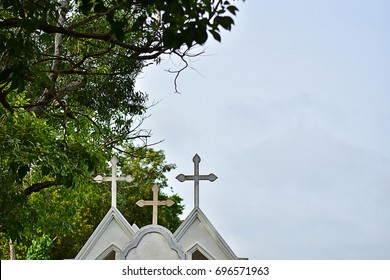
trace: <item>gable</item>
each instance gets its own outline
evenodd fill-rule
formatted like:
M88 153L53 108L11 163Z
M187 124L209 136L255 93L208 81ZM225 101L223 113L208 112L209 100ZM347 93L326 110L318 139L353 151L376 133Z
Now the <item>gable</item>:
M174 236L179 244L183 247L185 251L191 255L194 253L199 255L200 252L206 259L225 260L233 260L238 258L231 249L204 214L199 208L194 208L193 210L176 231Z
M214 260L214 258L213 256L209 254L210 253L199 244L197 243L187 251L188 255L192 257L190 258L193 260Z
M116 207L111 207L101 222L75 258L76 259L90 260L99 259L112 258L113 253L116 257L129 241L130 242L138 229L136 225L131 226L119 211Z
M120 248L119 248L113 244L111 244L95 259L100 260L115 260L120 258L120 254L121 252Z

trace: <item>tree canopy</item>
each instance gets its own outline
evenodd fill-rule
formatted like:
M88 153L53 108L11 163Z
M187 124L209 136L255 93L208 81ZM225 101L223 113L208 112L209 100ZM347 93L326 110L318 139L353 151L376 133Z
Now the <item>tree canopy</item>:
M139 97L131 91L133 78L145 61L158 58L165 53L180 53L182 47L190 48L194 45L205 43L210 33L216 40L221 41L220 28L230 30L234 22L231 16L236 14L237 8L228 1L200 0L80 0L76 1L66 0L45 0L41 1L29 0L3 0L1 5L0 38L1 67L0 72L0 103L12 112L13 108L9 95L15 88L20 92L27 88L30 101L24 107L36 111L54 104L67 111L75 105L94 108L103 106L98 101L103 100L108 103L120 100L127 105L136 104ZM139 107L126 109L137 113ZM103 81L109 92L100 87Z
M69 188L59 186L43 189L28 196L23 195L19 197L12 195L4 197L5 190L2 190L1 205L5 207L0 220L2 227L0 232L1 250L6 253L4 258L8 258L8 242L11 237L16 243L17 258L34 258L67 259L75 257L109 209L111 201L111 187L110 183L99 184L95 183L91 179L80 182L77 187ZM135 204L139 199L152 200L151 186L156 183L163 189L168 188L167 179L164 175L176 166L166 162L164 152L149 148L132 146L126 149L126 153L120 157L119 170L122 174L130 175L135 179L131 184L124 182L118 182L117 207L130 223L135 223L140 227L151 223L152 209L148 207L140 208ZM159 210L159 224L173 231L180 225L181 221L179 217L184 207L181 199L176 193L169 197L176 202L171 208L163 207ZM107 165L100 174L111 176L111 168ZM160 192L160 200L167 199L167 193ZM0 185L6 185L1 180ZM8 190L15 191L15 187ZM46 248L47 252L40 252ZM50 240L54 240L51 245Z
M118 204L122 206L125 217L141 226L150 221L148 209L134 208L134 202L140 198L146 199L151 196L150 185L155 182L160 182L160 187L168 187L164 173L170 171L174 166L165 162L164 153L147 147L147 140L151 132L142 128L142 122L150 105L148 94L135 90L135 80L143 68L150 63L158 63L162 55L176 54L183 59L194 45L203 45L210 36L220 42L222 29L230 30L234 23L233 18L238 10L230 1L192 0L1 0L0 5L0 156L0 238L4 247L10 237L17 243L20 257L44 256L33 248L43 247L56 249L51 258L72 258L105 213L108 191L96 187L90 180L97 174L107 172L106 164L114 153L120 156L123 162L122 170L135 176L139 188L130 188L122 192L126 198L118 196ZM181 198L174 194L177 206L161 211L161 223L173 231L180 223L178 216L182 212ZM142 147L135 146L135 139L141 140ZM57 239L51 245L48 237Z
M0 4L0 77L0 124L2 129L0 142L10 159L3 157L17 178L21 178L34 167L41 166L42 177L52 175L49 180L28 187L27 194L56 184L74 185L76 174L83 175L95 169L95 162L102 162L103 156L99 151L122 147L136 139L147 140L151 132L142 129L141 124L148 105L148 94L134 90L135 79L145 65L153 61L158 61L161 55L174 53L185 58L186 51L194 45L205 43L209 34L219 41L221 28L230 30L234 22L232 18L238 9L228 1L200 0L56 0L3 0Z

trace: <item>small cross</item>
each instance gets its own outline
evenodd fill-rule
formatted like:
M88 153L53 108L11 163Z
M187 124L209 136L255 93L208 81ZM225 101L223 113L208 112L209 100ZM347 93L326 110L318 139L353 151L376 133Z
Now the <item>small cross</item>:
M93 180L99 183L111 181L112 183L112 191L111 198L112 204L111 206L116 208L117 188L117 182L120 181L132 182L133 178L129 175L125 177L117 177L117 168L118 158L114 155L111 160L112 168L112 177L104 177L101 175L96 176Z
M164 205L170 207L174 204L174 203L175 202L170 199L163 201L158 201L159 186L155 185L152 187L153 195L153 199L152 201L148 201L142 200L143 199L137 201L136 204L141 207L148 206L153 206L153 212L152 223L153 225L157 225L158 215L158 206Z
M201 159L197 153L193 158L194 166L194 175L188 175L180 174L175 178L181 182L192 180L194 181L194 207L197 208L199 207L199 181L202 180L208 180L212 182L216 180L218 177L212 173L208 175L199 175L199 164L201 160Z

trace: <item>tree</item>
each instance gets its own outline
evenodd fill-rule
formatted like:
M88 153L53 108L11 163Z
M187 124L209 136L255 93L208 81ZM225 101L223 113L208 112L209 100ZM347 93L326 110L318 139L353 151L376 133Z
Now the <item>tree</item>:
M66 0L3 0L0 5L0 102L3 106L0 115L13 134L3 133L5 147L14 153L9 166L19 179L35 168L40 170L45 181L36 180L24 193L28 194L55 185L75 185L74 170L83 175L97 167L93 163L103 159L100 149L116 149L136 138L148 139L150 132L140 129L147 107L148 95L134 90L134 81L144 65L152 60L157 61L162 54L179 54L183 59L189 48L196 44L203 44L211 33L216 40L220 40L220 28L231 29L233 21L230 15L236 15L237 8L228 1L217 1L181 0L177 1L157 0L80 0L76 1ZM43 161L32 151L39 145L45 157ZM22 159L18 159L20 145L26 150ZM17 123L18 131L12 130L18 117L23 123ZM80 168L77 163L81 158L87 168ZM23 135L24 127L36 129ZM8 139L24 142L7 144ZM57 154L51 155L44 151L48 148ZM67 166L68 170L53 168ZM74 160L69 167L69 158Z
M89 186L94 174L104 172L107 162L114 152L125 156L133 145L134 139L141 139L146 143L151 132L143 129L141 125L148 107L148 95L134 90L134 80L145 65L158 61L163 54L175 54L184 59L193 45L205 43L210 34L220 42L220 28L230 30L234 22L232 18L238 9L228 1L196 0L41 0L3 0L0 4L0 206L0 238L11 239L21 246L28 246L27 240L38 239L46 233L41 230L52 226L69 233L82 224L87 228L95 226L94 221L70 221L64 225L42 223L44 212L61 219L70 214L72 207L78 207L79 192ZM170 212L174 221L180 211L180 206ZM67 238L58 238L54 247ZM169 226L166 218L167 227L174 228L176 221ZM147 215L143 210L137 210L140 215ZM148 194L146 187L140 193ZM91 196L98 192L94 187ZM85 232L80 232L80 237L85 236Z
M101 105L101 101L115 102L112 97L119 98L129 104L138 97L125 90L127 85L117 84L114 91L97 93L96 89L102 81L108 84L123 80L128 83L145 61L159 58L162 54L171 53L183 54L182 47L190 48L194 45L206 43L209 32L216 40L221 41L220 28L230 30L234 22L231 16L236 14L237 8L228 1L198 0L180 0L176 1L162 0L77 0L38 1L32 0L3 0L1 9L0 34L1 69L0 76L0 103L12 112L13 107L7 99L11 91L17 88L20 93L27 87L31 100L26 106L29 110L38 111L43 108L59 106L65 115L75 104L89 108ZM97 96L99 101L93 102ZM82 95L81 90L87 91Z
M90 179L73 188L66 188L59 186L44 189L39 192L32 193L23 204L23 208L17 211L16 221L10 218L9 223L13 225L17 231L13 237L16 241L17 253L18 258L41 259L45 258L56 259L67 259L75 257L109 209L111 201L111 184L96 184ZM135 205L139 199L148 200L152 198L151 185L157 183L163 191L168 187L165 174L175 168L175 165L166 162L164 152L150 148L129 146L120 158L120 171L125 174L130 174L134 179L133 183L118 182L118 208L130 223L135 223L140 227L151 223L152 209L148 207L141 208ZM182 200L176 193L169 197L175 201L175 206L161 208L159 212L159 223L172 231L176 230L181 222L179 217L183 209ZM2 251L6 252L9 239L9 235L5 235L5 230L0 236ZM107 166L101 174L111 175L111 169ZM160 191L160 199L166 199L167 195Z

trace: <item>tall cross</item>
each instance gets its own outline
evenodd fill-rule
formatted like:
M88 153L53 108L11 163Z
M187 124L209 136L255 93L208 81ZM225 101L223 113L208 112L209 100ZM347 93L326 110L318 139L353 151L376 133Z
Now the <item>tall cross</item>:
M152 223L153 225L157 225L158 215L158 206L164 205L170 207L174 204L174 203L175 202L170 199L163 201L159 201L158 199L159 187L156 185L155 184L152 188L153 194L153 199L152 201L148 201L142 200L143 199L137 201L136 204L141 207L148 206L153 206L153 212Z
M197 208L199 207L199 181L202 180L207 180L212 182L216 180L218 177L212 173L208 175L199 175L199 164L201 160L201 159L197 153L193 158L194 166L194 175L188 175L180 174L175 178L181 182L192 180L194 181L194 207Z
M109 182L110 180L112 183L112 190L111 199L112 203L111 206L116 208L117 188L117 182L120 181L132 182L133 178L129 175L128 175L124 177L118 177L117 174L117 168L118 158L115 156L113 156L110 162L111 162L112 166L112 177L105 177L101 175L96 176L94 179L97 183Z

